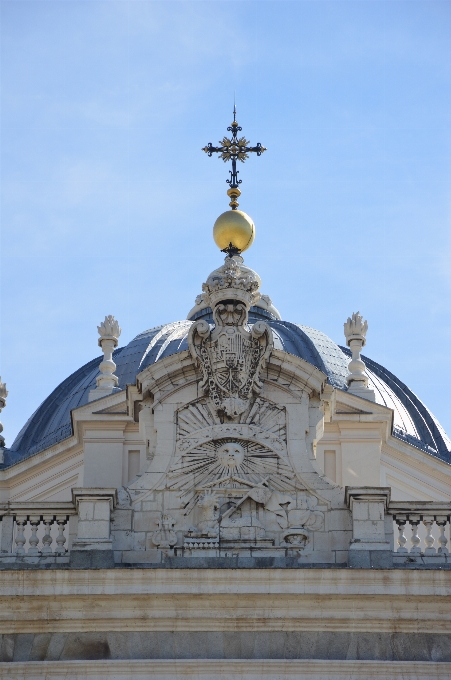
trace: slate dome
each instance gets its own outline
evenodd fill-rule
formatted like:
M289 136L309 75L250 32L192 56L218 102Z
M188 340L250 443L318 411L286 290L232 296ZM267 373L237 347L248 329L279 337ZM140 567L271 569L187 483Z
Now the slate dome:
M5 449L3 469L32 456L72 435L71 411L87 403L90 390L95 387L102 357L98 356L80 368L60 384L38 408L24 426L9 449ZM376 402L394 410L393 435L426 452L447 462L451 462L451 442L434 416L415 394L391 372L367 357L361 356L366 363L369 385L376 392ZM261 319L267 321L271 327L274 335L275 348L297 356L312 364L326 374L331 385L342 390L347 390L346 379L350 353L347 348L341 347L320 331L301 325L281 320L260 307L251 307L249 318L250 325ZM113 353L120 390L125 389L126 385L135 383L137 374L150 365L165 357L188 349L187 338L189 328L194 320L204 318L213 323L211 309L207 307L193 315L190 319L162 325L141 333L125 346L117 348Z

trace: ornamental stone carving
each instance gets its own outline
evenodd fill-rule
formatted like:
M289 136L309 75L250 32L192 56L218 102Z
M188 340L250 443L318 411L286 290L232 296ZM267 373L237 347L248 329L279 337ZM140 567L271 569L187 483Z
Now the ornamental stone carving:
M261 282L257 274L244 266L241 256L225 257L224 265L212 273L203 285L204 301L212 308L215 326L212 328L206 320L201 320L191 326L188 338L189 347L194 360L204 373L201 388L212 400L215 411L221 422L236 420L251 407L251 396L261 393L262 385L259 379L259 375L273 347L272 331L266 323L259 321L250 330L246 327L249 309L260 297L259 289Z
M362 315L358 312L351 315L344 324L344 332L347 344L351 351L352 357L348 367L349 373L347 377L348 391L351 393L364 398L368 400L375 401L375 392L368 387L368 377L365 364L361 358L361 352L366 343L366 336L368 329L368 322L364 321Z
M212 400L216 412L222 422L235 420L251 407L251 396L261 393L262 385L259 379L259 375L273 347L272 331L266 323L260 321L252 326L252 332L244 328L247 321L247 310L244 304L234 301L229 301L217 305L214 311L215 328L211 329L209 324L203 319L191 327L189 335L189 344L192 356L201 368L203 373L201 388Z
M201 512L197 531L191 532L194 537L203 537L214 538L219 536L219 511L218 500L214 492L210 490L206 490L198 500L197 505Z
M6 388L6 384L2 382L1 377L0 378L0 413L6 404L6 399L8 395L8 392ZM4 462L3 461L3 452L2 450L5 445L5 439L1 434L3 430L3 426L0 422L0 463Z
M99 335L98 343L101 348L104 355L104 359L99 366L100 375L96 379L96 388L91 390L89 394L89 402L111 394L118 387L118 379L114 372L116 369L116 365L112 357L114 349L118 346L118 339L121 334L121 329L118 322L113 315L107 315L97 328Z
M174 547L177 542L177 537L173 529L176 523L175 519L170 515L162 513L160 518L155 521L159 529L154 534L152 540L154 544L160 549L169 549Z
M206 282L201 286L205 296L204 300L213 310L217 304L226 300L234 300L242 302L248 310L253 305L260 299L259 289L261 285L261 280L257 273L247 267L243 266L244 262L243 258L237 255L232 257L227 256L222 266L210 274Z

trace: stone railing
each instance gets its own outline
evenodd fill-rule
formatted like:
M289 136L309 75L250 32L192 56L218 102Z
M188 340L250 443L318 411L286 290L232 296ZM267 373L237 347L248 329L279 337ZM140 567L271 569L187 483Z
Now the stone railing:
M451 557L449 553L449 537L451 510L451 502L415 501L392 501L390 487L346 487L345 497L352 516L353 533L348 556L348 565L352 567L365 568L374 567L379 568L429 566L442 564L451 565Z
M439 558L445 561L449 560L449 533L451 510L451 503L443 502L415 501L390 501L387 511L392 515L397 531L397 536L395 548L395 554L397 558L409 558L410 563L416 557Z
M69 563L76 568L114 567L115 561L112 538L112 514L117 502L117 489L85 488L73 488L71 502L11 502L0 507L0 567L7 568L9 563L44 565ZM346 487L345 497L352 519L352 533L348 553L348 566L352 568L423 568L428 567L451 568L450 535L451 502L391 501L391 489L387 487ZM216 539L201 539L187 538L184 545L192 550L208 547L220 548ZM134 560L140 564L139 555L134 551Z
M111 535L111 512L115 505L117 496L116 489L86 488L72 488L72 502L11 502L0 506L0 565L15 562L48 564L69 562L69 557L76 559L75 553L92 553L100 551L104 553L102 563L114 564ZM90 561L79 557L80 565Z
M77 513L74 503L54 502L18 502L0 506L1 528L0 553L0 561L11 561L17 558L31 558L35 560L43 557L52 560L66 556L68 552L69 536L69 522L71 517L75 517Z

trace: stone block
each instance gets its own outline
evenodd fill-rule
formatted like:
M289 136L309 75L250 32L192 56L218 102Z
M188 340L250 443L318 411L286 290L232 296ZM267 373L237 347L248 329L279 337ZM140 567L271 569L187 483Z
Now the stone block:
M322 550L331 550L331 532L313 532L312 542L313 546L313 551Z
M366 501L357 501L355 499L353 504L352 509L353 520L369 520L369 507L368 509L369 503Z
M79 521L89 521L94 519L94 501L88 501L84 500L80 499L78 506L78 511Z
M123 551L122 556L122 563L138 564L153 563L161 563L162 559L162 554L161 550L155 549L148 550L131 550Z
M319 550L312 553L306 554L301 552L298 561L299 564L331 564L335 562L335 553L330 550L325 550L319 551Z
M339 550L335 551L335 562L338 564L346 564L348 560L348 551L342 551Z
M347 530L352 531L352 516L350 511L346 509L341 510L332 510L328 513L329 531L342 530Z
M387 569L393 568L393 554L391 550L370 550L370 562L372 568Z
M146 548L147 542L146 538L147 534L144 532L134 532L133 534L134 538L133 547L134 550L145 550ZM150 547L154 547L153 545Z
M77 540L102 539L109 539L110 525L109 521L101 520L92 520L90 521L79 521L78 526L78 533Z
M373 520L384 521L384 505L381 501L380 503L369 503L369 519Z
M367 569L371 568L382 569L389 569L393 568L393 553L389 550L356 550L350 549L348 555L348 566L352 568L362 568Z
M364 540L374 540L376 539L385 540L385 525L383 520L378 521L376 520L354 520L353 524L354 530L354 538Z
M50 633L38 633L34 635L33 642L28 661L42 661L46 659L48 647L51 640L52 634Z
M134 546L134 541L133 532L129 531L112 531L113 550L123 550L127 551L129 550L133 550Z
M434 555L424 555L422 556L422 560L424 564L435 565L445 564L447 562L446 555L442 554L438 554Z
M348 531L335 531L330 533L330 548L333 550L348 550L352 539L352 532Z
M146 512L134 512L133 527L135 532L146 531L154 531L156 528L155 519L159 518L161 513L155 512L156 513Z
M7 554L12 552L12 545L14 522L14 517L6 515L2 519L1 524L1 528L0 535L1 533L0 544L0 554Z
M143 501L142 504L142 510L146 512L149 511L158 511L159 509L159 505L158 501Z
M115 563L114 560L114 554L112 550L72 550L70 554L70 567L77 569L97 569L114 568Z
M20 633L15 636L13 660L14 662L23 661L27 661L29 660L34 638L34 633Z
M284 551L279 548L258 548L256 549L252 549L251 552L252 556L256 558L263 557L284 557Z
M349 550L348 555L348 567L352 568L356 568L369 569L371 565L370 555L370 551L366 550Z
M105 500L99 500L95 501L94 508L94 520L107 521L109 522L110 518L110 503L109 499Z
M112 531L121 530L131 530L132 526L132 515L133 511L130 509L121 509L117 508L114 512L112 516L112 521L111 525Z

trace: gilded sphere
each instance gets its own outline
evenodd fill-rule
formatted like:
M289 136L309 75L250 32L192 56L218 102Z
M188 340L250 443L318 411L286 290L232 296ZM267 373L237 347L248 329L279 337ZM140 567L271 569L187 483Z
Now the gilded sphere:
M222 250L228 247L230 243L242 252L248 249L254 241L255 235L255 226L252 219L245 213L239 210L229 210L220 215L215 222L213 229L213 237L217 246Z

